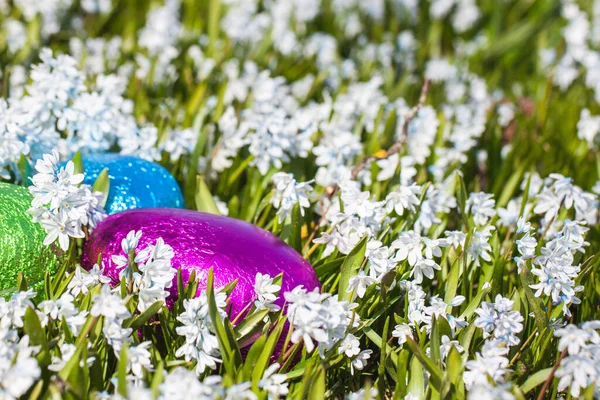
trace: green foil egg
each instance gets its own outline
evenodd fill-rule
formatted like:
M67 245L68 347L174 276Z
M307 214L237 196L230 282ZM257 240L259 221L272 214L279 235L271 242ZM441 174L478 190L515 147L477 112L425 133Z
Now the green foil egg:
M45 231L41 225L33 222L31 216L27 211L31 206L32 196L27 189L13 184L5 183L0 183L0 289L5 295L8 290L16 287L18 272L23 272L29 286L38 288L43 282L45 270L55 271L61 261L62 253L54 244L50 246L44 246L43 241L46 235Z

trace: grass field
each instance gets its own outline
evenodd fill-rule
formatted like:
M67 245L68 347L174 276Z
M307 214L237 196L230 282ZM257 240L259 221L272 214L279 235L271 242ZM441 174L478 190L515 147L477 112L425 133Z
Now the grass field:
M62 263L41 282L30 282L24 274L5 288L0 307L0 398L133 399L325 399L553 399L600 398L600 200L600 0L586 0L0 0L0 180L30 188L33 198L31 213L47 232L46 245L63 254ZM134 231L123 245L121 284L111 291L101 265L88 272L78 266L88 234L103 218L110 179L102 173L92 188L81 184L85 154L106 152L132 155L161 164L176 178L187 208L246 220L282 238L312 264L321 284L320 294L299 288L282 294L280 276L256 276L255 299L243 317L228 315L228 297L235 287L213 288L213 274L205 281L184 281L171 264L170 248L141 260ZM277 296L286 299L282 310L272 304ZM166 301L172 281L179 290ZM207 289L196 298L198 284Z

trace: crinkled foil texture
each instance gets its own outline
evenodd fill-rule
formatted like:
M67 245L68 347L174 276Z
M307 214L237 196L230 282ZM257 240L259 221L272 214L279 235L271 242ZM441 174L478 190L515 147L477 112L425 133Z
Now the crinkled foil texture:
M103 169L107 167L110 181L110 187L109 194L105 208L109 215L114 213L131 209L162 207L171 208L185 208L184 200L180 189L174 177L164 168L156 163L132 156L120 155L114 153L87 154L83 158L85 176L84 183L92 185Z
M32 196L27 189L13 184L5 183L0 183L0 290L7 290L15 287L18 273L23 272L28 284L33 287L43 281L46 270L55 271L61 261L64 253L54 244L44 247L43 243L46 233L41 225L32 221L31 215L26 212L31 206Z
M86 245L82 263L85 268L90 269L100 256L105 268L105 273L112 278L112 283L117 285L119 272L112 260L112 256L124 254L121 248L121 240L132 230L141 230L143 233L138 247L138 251L162 237L165 243L173 247L174 255L172 266L176 269L181 268L184 283L186 283L193 269L200 280L198 295L205 287L209 268L214 267L214 287L221 287L238 278L238 283L231 296L231 315L235 316L255 298L254 289L255 277L258 272L274 277L283 272L281 295L276 304L283 305L283 293L301 285L310 290L320 285L313 267L293 249L272 234L249 223L231 218L187 210L154 208L156 209L132 210L111 215L94 230ZM171 304L177 293L177 283L175 278L168 303Z

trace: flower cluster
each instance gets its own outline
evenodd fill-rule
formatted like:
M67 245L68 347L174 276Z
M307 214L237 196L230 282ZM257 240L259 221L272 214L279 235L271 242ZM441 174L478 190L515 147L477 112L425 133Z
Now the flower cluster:
M558 350L569 354L560 362L560 366L555 375L559 378L558 387L560 391L564 390L568 388L572 397L580 397L581 391L593 386L595 398L600 395L600 335L598 331L600 328L600 321L590 321L582 324L581 327L571 324L555 331L554 336L559 337Z
M271 200L271 204L278 209L279 222L283 221L287 217L291 215L295 206L298 205L301 215L304 215L304 209L310 207L310 202L309 197L313 189L310 185L311 182L298 183L291 174L280 172L274 175L272 179L275 187L275 192Z
M478 315L473 324L483 330L486 340L480 353L477 353L475 359L467 362L465 366L468 370L463 377L467 390L478 386L480 391L485 387L491 387L488 376L496 383L502 383L506 374L511 371L507 368L510 362L507 357L510 347L518 345L520 341L517 335L523 330L523 318L518 310L513 310L514 302L497 294L494 303L483 302L481 307L474 311ZM507 392L509 387L499 385L495 387L502 392Z
M84 229L93 229L106 215L103 208L103 202L105 195L100 192L93 192L89 185L81 184L84 177L82 173L75 173L73 161L69 161L63 166L58 166L59 157L58 152L54 151L37 161L35 167L38 172L32 179L30 190L33 195L32 208L28 211L33 217L34 222L38 222L45 228L47 235L44 240L44 245L48 245L56 241L65 252L69 248L69 238L81 238L85 237Z
M206 368L215 369L221 360L217 358L219 355L219 348L217 338L214 334L214 326L210 318L208 311L208 300L205 291L199 297L189 300L184 300L184 305L185 311L176 319L183 325L177 328L177 334L185 337L185 343L176 352L176 357L184 357L186 361L192 360L196 362L196 374L202 374ZM227 297L225 293L218 293L215 298L220 313L224 315L224 311Z
M130 292L139 295L138 310L142 312L154 303L159 301L164 303L169 293L168 289L172 287L176 272L171 265L171 259L175 256L172 247L164 243L163 238L158 238L155 244L150 244L146 248L137 250L142 231L130 231L122 241L122 250L125 255L112 255L112 260L119 270L120 279L126 281Z
M10 399L16 399L24 395L41 375L41 370L35 357L40 348L30 345L30 339L27 335L20 337L18 330L23 328L25 315L28 309L34 309L34 305L31 300L36 292L30 291L15 293L7 302L3 297L0 301L0 335L2 339L0 343L0 351L3 360L0 364L0 393L3 398Z
M309 354L315 349L315 341L321 358L325 358L325 353L329 350L338 342L346 338L346 334L350 328L358 326L359 318L352 310L358 305L354 303L349 303L345 300L340 301L328 293L319 293L318 288L310 292L300 286L283 295L288 303L286 312L293 329L291 339L293 343L303 342Z

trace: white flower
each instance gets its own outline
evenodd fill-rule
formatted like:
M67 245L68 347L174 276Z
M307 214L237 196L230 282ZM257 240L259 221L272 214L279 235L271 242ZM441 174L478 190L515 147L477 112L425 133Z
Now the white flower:
M151 341L145 341L136 346L131 346L128 350L127 358L128 360L128 372L131 371L134 376L138 378L143 378L143 370L152 371L152 364L150 358L151 355L148 349L151 344Z
M459 247L464 246L465 241L467 236L466 234L460 231L445 231L446 239L449 245L453 246L456 250Z
M36 162L36 169L38 173L32 177L33 185L28 188L33 195L32 207L28 212L33 215L33 221L40 222L46 231L47 235L44 239L44 245L49 245L58 240L60 246L64 251L68 250L70 238L84 238L83 227L94 228L98 222L106 216L100 202L101 194L93 193L88 185L79 185L83 180L83 174L75 174L73 161L68 161L64 167L58 167L59 153L53 150L52 154L47 154L41 159Z
M109 283L111 279L107 276L104 275L104 265L101 269L98 264L94 264L92 268L89 272L88 270L88 275L91 280L90 286L94 286L98 284L104 284Z
M442 360L446 358L450 351L453 346L459 353L463 353L464 349L457 340L452 340L446 335L442 335L441 339L440 356Z
M48 234L44 239L43 244L47 246L58 240L60 246L63 251L67 251L69 247L69 237L82 238L85 236L77 222L70 220L66 213L60 212L60 213L49 218L41 221L41 224Z
M342 192L341 197L344 204L344 212L349 215L355 214L361 218L365 218L373 216L376 210L379 205L374 201L372 201L370 192L366 191L362 192L355 187L349 185L342 188Z
M352 334L348 334L340 343L338 349L338 354L344 353L347 357L352 358L360 353L360 344L358 339Z
M277 311L281 308L273 302L277 300L277 295L281 289L280 285L273 284L273 279L267 274L256 273L254 288L257 298L255 302L256 309L262 309L266 308L272 311Z
M294 344L303 341L307 352L313 352L316 341L321 357L324 357L324 352L346 337L346 331L353 319L356 325L359 318L351 311L357 304L348 304L345 300L341 301L327 293L321 295L316 288L313 292L307 292L301 285L290 292L286 292L284 296L288 304L287 315L293 329L291 339Z
M287 374L281 374L275 373L280 367L279 363L274 363L267 368L264 373L263 378L259 381L258 386L267 392L269 400L275 400L287 395L289 391L288 387L287 378Z
M411 276L414 276L415 283L421 283L423 280L423 275L430 279L433 279L434 275L434 270L441 270L441 268L435 261L427 259L422 258L417 261L411 273Z
M496 216L495 205L495 201L492 194L488 194L483 192L477 193L471 193L469 198L466 203L466 212L472 214L474 222L478 225L485 225L491 217Z
M200 296L189 300L184 300L184 312L176 318L183 325L176 328L178 335L185 336L186 340L183 346L178 349L175 354L176 357L184 357L186 361L196 360L196 374L202 374L207 368L216 369L217 362L222 362L217 357L219 354L219 347L217 338L212 332L212 325L208 312L208 301L205 290ZM225 305L222 300L216 303L222 313Z
M477 382L468 392L467 400L514 400L515 398L514 394L511 391L511 385L507 384L499 383L494 386L488 382Z
M405 210L415 213L416 209L415 207L419 205L419 197L421 190L420 186L414 185L408 186L400 186L398 190L389 193L386 197L386 209L389 214L393 209L399 216L403 215Z
M270 202L278 209L279 221L282 222L286 217L291 215L294 207L298 203L301 215L304 216L304 209L310 207L310 202L309 197L314 189L310 185L311 182L297 183L293 176L284 172L279 172L274 175L272 179L275 185L275 192Z
M106 14L110 12L112 8L112 2L109 0L82 0L81 5L84 10L89 13L93 13Z
M446 239L430 239L424 236L422 239L425 246L425 258L431 259L434 257L441 257L442 253L441 248L450 245Z
M125 254L129 254L129 253L137 248L139 240L140 239L142 235L142 231L137 231L133 230L128 233L124 239L122 239L122 249Z
M407 324L400 324L395 326L394 330L392 332L392 336L398 338L399 345L402 346L407 340L408 337L412 338L413 333L412 332L412 328Z
M13 354L4 354L5 361L0 368L0 397L11 399L17 399L24 395L41 375L41 370L35 357L32 357L32 353L39 351L39 347L29 347L29 336L24 336L12 350Z
M560 208L561 204L561 199L557 196L555 192L547 188L544 188L541 193L537 195L537 203L533 210L534 213L539 214L544 214L544 218L548 221L552 220L557 214Z
M558 388L559 392L570 388L570 393L573 397L578 398L583 390L595 384L600 374L598 363L600 360L599 356L587 355L570 355L562 360L560 364L560 368L556 371L555 375L559 378Z
M501 382L505 375L510 371L506 368L510 361L504 356L507 352L503 349L498 347L497 343L490 341L485 342L481 352L476 354L474 360L470 360L466 362L466 370L463 374L463 380L468 391L476 385L488 385L490 377L495 382Z
M491 253L492 248L489 242L492 235L493 226L489 226L480 231L475 231L475 232L471 239L470 245L467 251L474 261L476 267L481 265L480 259L481 259L489 263L492 259Z
M526 233L522 238L516 241L517 247L520 254L523 259L527 259L535 257L535 252L537 245L537 240L528 233Z
M510 103L503 103L498 106L497 110L498 114L498 123L503 127L507 127L514 118L515 114L515 106Z
M402 232L399 239L392 242L391 247L398 250L396 254L396 259L399 261L408 260L409 265L414 266L422 257L422 239L420 235L412 230L407 232Z
M591 330L591 331L579 328L573 324L569 324L563 328L557 329L554 333L555 336L560 338L558 346L558 350L561 351L567 348L569 355L576 355L580 353L580 350L586 346L588 341L592 340L596 343L600 343L600 336L595 331Z
M160 396L158 400L175 400L198 399L207 400L219 396L223 389L222 384L221 377L217 375L208 376L202 381L199 380L194 372L190 371L183 367L179 366L174 369L170 372L166 374L163 382L159 387Z
M505 343L506 347L518 345L521 340L515 335L522 331L523 327L522 322L523 318L518 311L512 310L513 301L503 297L498 294L495 299L495 303L482 302L482 306L476 309L475 313L479 315L473 323L478 327L484 330L484 338L493 334L494 338Z
M349 293L354 291L359 298L363 298L365 294L367 288L377 281L373 278L365 274L362 269L358 274L350 278L348 287L346 291Z
M600 131L600 116L592 116L589 109L585 108L581 110L580 119L577 124L577 136L581 139L588 141L588 145L591 149L595 144L595 140L597 136Z
M377 181L384 181L392 178L394 175L400 163L399 154L396 153L386 158L376 161L377 164L381 169L377 176Z
M103 316L108 319L114 319L129 315L129 312L122 299L117 295L111 293L110 285L103 285L99 294L95 295L92 299L93 303L90 312L93 317Z
M531 231L532 227L530 222L527 222L525 218L521 217L520 216L517 222L517 233L527 233Z
M457 73L456 67L452 66L447 60L439 59L432 59L427 62L425 74L427 78L434 82L448 81L455 77Z
M368 360L373 352L372 350L368 349L364 350L357 355L351 362L351 374L354 375L354 369L361 370L366 366Z
M252 382L243 382L231 386L227 388L226 387L224 400L257 400L258 398L256 394L251 390Z
M79 266L77 266L73 277L69 283L67 289L73 296L77 296L81 293L85 295L88 293L90 287L94 281L92 277L85 271Z

